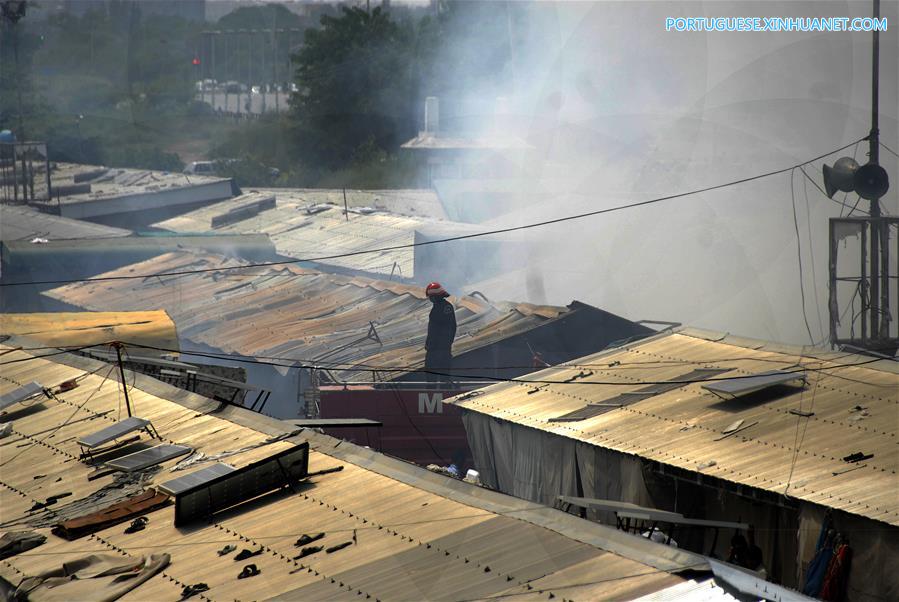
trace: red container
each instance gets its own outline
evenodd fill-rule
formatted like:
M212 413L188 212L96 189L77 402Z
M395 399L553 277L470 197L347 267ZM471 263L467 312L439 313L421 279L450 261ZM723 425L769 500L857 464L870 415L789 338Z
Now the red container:
M326 433L421 465L436 464L446 467L455 462L461 471L472 466L471 455L459 408L441 402L471 389L427 389L409 386L375 387L368 385L349 385L345 386L322 386L320 397L320 414L322 418L366 418L383 422L382 427L338 428L325 429Z

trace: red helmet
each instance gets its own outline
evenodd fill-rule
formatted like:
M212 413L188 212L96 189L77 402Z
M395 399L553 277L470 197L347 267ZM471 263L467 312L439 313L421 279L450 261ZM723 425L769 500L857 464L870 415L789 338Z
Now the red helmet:
M449 293L444 289L440 283L436 282L432 282L426 286L426 297L448 297Z

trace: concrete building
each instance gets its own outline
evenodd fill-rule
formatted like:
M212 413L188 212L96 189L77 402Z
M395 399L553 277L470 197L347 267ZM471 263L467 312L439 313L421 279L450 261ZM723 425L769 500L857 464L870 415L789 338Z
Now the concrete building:
M424 129L414 138L403 144L400 148L416 157L421 169L420 184L433 189L440 179L499 179L517 176L522 164L534 148L506 128L502 119L497 120L498 127L493 127L486 131L474 130L463 126L449 127L441 122L439 98L427 97L424 110Z

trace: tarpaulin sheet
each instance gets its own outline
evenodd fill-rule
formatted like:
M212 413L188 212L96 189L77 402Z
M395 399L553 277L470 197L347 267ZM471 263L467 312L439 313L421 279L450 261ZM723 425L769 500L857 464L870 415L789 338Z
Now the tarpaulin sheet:
M0 559L7 558L41 545L47 540L44 535L31 531L5 532L0 539Z
M131 558L114 555L91 555L65 562L61 566L32 577L26 577L17 588L16 599L26 599L32 602L67 602L75 599L81 602L112 602L140 585L164 569L170 562L170 555L163 553L141 558Z

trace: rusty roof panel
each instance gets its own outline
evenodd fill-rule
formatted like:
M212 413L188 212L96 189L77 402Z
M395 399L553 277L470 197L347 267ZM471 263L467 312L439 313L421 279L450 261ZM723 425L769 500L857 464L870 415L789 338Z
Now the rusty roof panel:
M293 266L271 266L239 270L122 280L75 283L47 293L51 297L91 310L113 307L132 310L166 309L177 325L180 335L194 342L241 355L281 357L341 366L365 364L386 367L422 366L429 306L421 287L383 280L328 274ZM458 329L453 353L458 355L529 330L568 313L568 308L524 305L508 303L489 304L470 297L452 298L457 310ZM187 251L163 255L109 273L105 276L170 272L236 266L240 260ZM369 380L370 373L338 371L340 380ZM365 338L370 327L373 322L380 341Z
M896 445L899 405L899 374L893 361L764 345L758 341L710 340L698 334L682 331L576 360L566 367L552 368L524 377L530 380L563 381L583 370L591 373L568 384L541 384L504 383L484 389L484 394L454 402L466 409L651 460L899 525L899 449ZM595 403L605 403L624 393L638 390L648 382L666 381L694 368L719 368L727 371L713 378L744 377L773 370L806 371L807 387L786 387L725 400L703 389L702 383L690 384L611 409L585 420L554 422L554 418ZM854 465L842 459L859 451L874 457ZM738 419L743 421L736 432L727 431ZM796 412L814 413L808 418Z

